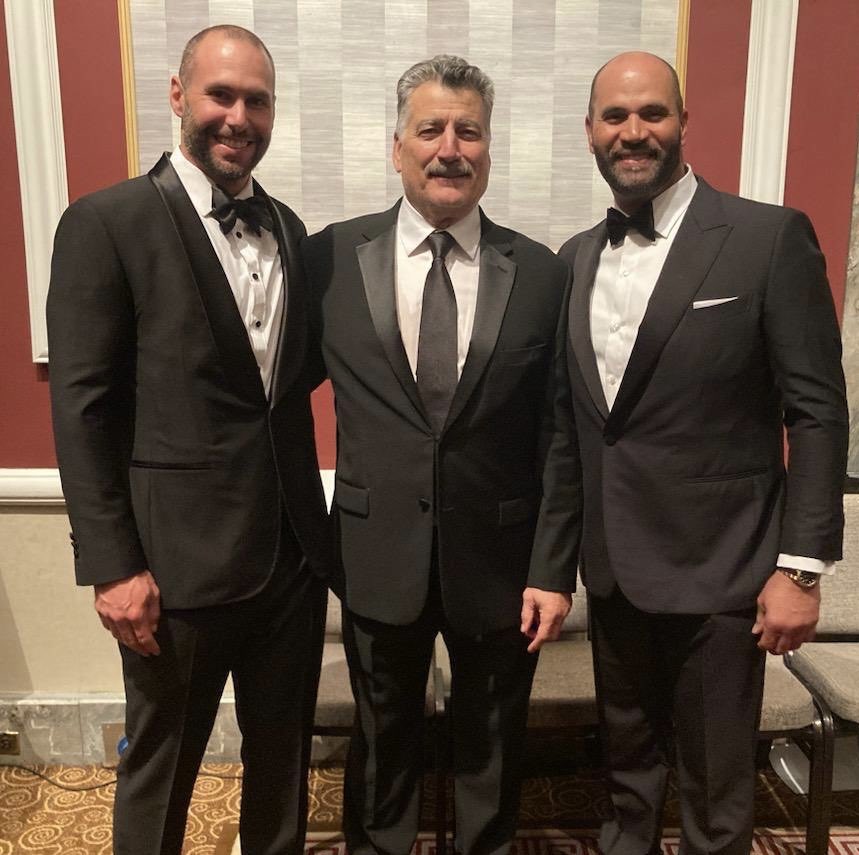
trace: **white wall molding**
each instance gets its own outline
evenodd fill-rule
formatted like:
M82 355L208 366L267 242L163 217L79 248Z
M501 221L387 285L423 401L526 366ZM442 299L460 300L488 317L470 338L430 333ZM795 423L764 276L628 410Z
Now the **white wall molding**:
M5 16L23 221L33 361L47 362L48 352L45 307L50 274L50 260L54 232L60 216L68 203L68 194L53 2L49 0L5 0Z
M0 506L28 506L32 505L55 506L62 506L64 503L58 469L4 469L0 468ZM330 506L334 485L334 470L320 470L322 480L327 502Z
M58 469L0 469L0 505L63 505L64 501L61 488Z
M740 184L740 196L781 205L783 200L790 115L795 43L799 0L752 0L748 60Z

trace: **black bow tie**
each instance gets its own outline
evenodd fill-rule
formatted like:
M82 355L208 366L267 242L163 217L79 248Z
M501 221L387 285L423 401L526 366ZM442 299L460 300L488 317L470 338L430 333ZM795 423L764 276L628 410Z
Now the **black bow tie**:
M230 196L218 187L214 187L212 195L213 210L209 213L219 222L222 233L227 234L232 231L238 218L243 220L247 229L260 237L262 228L273 232L273 219L268 205L262 196L253 196L243 199L237 199Z
M614 207L607 209L606 222L610 244L615 247L622 243L627 233L631 229L638 231L642 236L651 241L656 239L654 224L652 204L648 202L628 217Z

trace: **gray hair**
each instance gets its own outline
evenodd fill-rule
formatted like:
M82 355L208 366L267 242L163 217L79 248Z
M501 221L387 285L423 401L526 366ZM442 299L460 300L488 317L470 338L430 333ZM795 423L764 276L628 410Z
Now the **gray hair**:
M478 93L483 103L488 131L494 100L494 86L491 79L479 68L470 64L463 58L451 55L439 54L431 59L422 61L409 68L400 78L397 84L397 116L396 133L401 136L405 124L411 95L422 84L434 81L449 89L470 89Z

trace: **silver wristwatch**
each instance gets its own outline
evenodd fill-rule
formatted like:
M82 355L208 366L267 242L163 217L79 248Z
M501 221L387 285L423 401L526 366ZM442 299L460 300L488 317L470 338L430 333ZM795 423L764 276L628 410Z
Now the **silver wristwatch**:
M819 573L791 568L778 567L777 570L786 576L799 586L806 589L810 589L816 586L820 580L820 575Z

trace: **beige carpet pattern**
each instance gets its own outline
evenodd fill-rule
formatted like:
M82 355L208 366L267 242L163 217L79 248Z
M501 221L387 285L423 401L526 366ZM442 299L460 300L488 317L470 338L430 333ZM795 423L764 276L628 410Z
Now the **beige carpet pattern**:
M98 767L39 766L35 770L55 783L49 783L26 769L0 766L0 855L111 855L111 823L114 771ZM594 853L594 830L608 811L608 801L598 770L580 768L575 775L527 778L524 784L516 855L548 855L552 853ZM235 843L241 791L240 766L230 764L204 764L197 782L188 820L184 855L231 855ZM756 797L757 832L754 855L792 855L801 843L805 808L804 799L789 792L770 771L759 775ZM314 855L343 855L342 839L339 834L342 799L342 768L319 768L311 771L308 852ZM843 827L833 837L829 855L859 855L859 792L835 793L833 823ZM435 804L434 780L428 775L424 788L423 825L429 831ZM432 855L435 846L431 835L423 835L416 848L416 855ZM677 800L670 798L666 812L666 828L677 826ZM677 839L668 832L662 843L664 855L676 855Z

